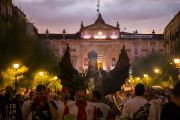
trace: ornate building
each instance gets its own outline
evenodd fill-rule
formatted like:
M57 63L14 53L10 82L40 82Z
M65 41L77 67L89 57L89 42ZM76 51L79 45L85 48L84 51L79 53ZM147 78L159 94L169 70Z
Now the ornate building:
M180 51L180 10L169 23L165 28L164 31L164 35L165 49L166 53L174 53L178 51Z
M133 33L121 32L119 23L117 22L116 26L112 26L106 23L105 22L102 17L100 13L97 19L94 24L85 27L82 21L80 31L75 34L64 34L66 33L65 29L63 30L62 34L49 34L48 28L46 31L46 34L39 34L39 38L43 41L44 45L50 48L51 49L53 54L60 60L60 59L63 55L66 49L66 44L68 43L70 47L70 51L72 63L75 68L80 72L84 71L88 66L88 53L93 50L94 51L98 54L97 59L98 64L98 68L103 68L103 69L108 71L112 69L113 69L117 62L120 52L124 44L127 53L130 60L131 64L141 58L144 57L149 54L152 53L156 52L165 53L164 46L163 48L164 38L164 34L155 34L154 29L152 33L153 34L138 34L137 30Z

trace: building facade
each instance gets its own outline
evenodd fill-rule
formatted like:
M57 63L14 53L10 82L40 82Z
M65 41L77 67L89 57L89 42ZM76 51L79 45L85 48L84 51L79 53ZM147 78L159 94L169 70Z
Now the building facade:
M180 10L169 23L165 28L164 31L164 35L165 51L167 53L172 53L172 54L178 51L180 51Z
M139 59L148 55L149 54L157 52L164 53L165 53L164 46L163 48L164 39L164 35L162 34L155 34L154 29L152 33L153 34L138 34L137 30L133 33L122 32L120 31L120 27L118 21L116 26L112 26L108 24L105 23L100 13L97 19L94 24L88 26L84 26L82 21L80 31L75 34L64 34L66 33L65 29L63 30L62 34L49 34L48 28L46 31L46 34L39 34L39 38L43 41L44 45L50 48L53 54L60 60L62 57L66 49L66 45L69 44L70 48L70 53L73 66L80 72L81 72L86 69L88 69L88 58L87 54L91 51L93 50L93 51L97 52L98 56L97 60L98 64L98 68L103 68L103 69L108 71L114 68L121 53L121 49L123 48L123 45L125 45L125 48L131 63L132 64L138 60Z

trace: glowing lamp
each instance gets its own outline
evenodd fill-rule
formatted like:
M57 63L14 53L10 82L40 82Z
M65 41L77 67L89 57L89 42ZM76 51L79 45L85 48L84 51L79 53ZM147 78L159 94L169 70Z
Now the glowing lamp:
M55 79L57 79L56 75L54 78Z
M39 72L39 75L43 75L43 72Z
M85 39L89 39L91 37L89 36L84 36Z
M13 64L14 68L17 68L15 69L19 68L19 64L14 64L14 66Z
M155 69L155 73L158 73L160 71L157 69Z
M138 76L137 80L141 79L139 78Z
M147 74L144 74L144 77L147 77Z
M98 32L98 36L102 36L103 33L100 31Z
M179 63L179 59L174 59L174 61L177 65Z
M131 80L128 81L131 82Z
M116 39L118 37L116 36L111 36L111 39Z

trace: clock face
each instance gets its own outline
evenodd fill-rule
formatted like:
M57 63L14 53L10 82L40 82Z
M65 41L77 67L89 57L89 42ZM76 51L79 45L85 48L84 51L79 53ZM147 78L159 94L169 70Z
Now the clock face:
M100 31L98 32L98 36L102 36L103 33Z

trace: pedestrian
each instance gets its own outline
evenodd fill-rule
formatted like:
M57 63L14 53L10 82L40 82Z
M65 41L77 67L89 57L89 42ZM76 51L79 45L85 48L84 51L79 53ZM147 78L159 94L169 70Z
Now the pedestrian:
M115 95L112 96L112 101L114 104L112 110L113 120L116 120L114 119L118 118L118 115L119 117L121 113L119 109L121 104L121 98L119 96L119 92L118 90L115 94Z
M124 96L124 92L122 90L120 93L121 103L122 101L122 100Z
M57 118L58 117L57 110L56 112L57 108L57 107L55 103L53 102L55 101L50 100L50 96L48 95L46 91L46 87L43 85L38 85L36 88L36 94L34 94L32 99L31 99L30 103L24 112L22 117L23 119L27 119L27 118L32 111L32 120L53 120Z
M74 101L71 103L67 105L66 106L64 110L63 116L63 120L66 116L67 115L71 114L77 116L77 120L97 120L98 116L96 106L92 103L89 102L85 100L86 96L86 89L82 86L80 87L78 87L76 91L76 101Z
M16 92L11 86L7 86L5 90L5 100L1 103L0 108L0 112L2 115L2 119L5 120L22 120L22 114L19 103L15 98L14 100L14 96Z
M145 91L145 97L148 102L149 102L150 106L149 115L147 119L150 120L160 120L160 115L161 111L159 102L155 99L154 100L154 95L152 90L148 89Z
M24 101L21 95L22 94L17 94L16 93L15 98L19 103L21 111L22 109L22 108Z
M24 112L29 105L31 100L32 100L34 92L32 91L31 91L28 98L23 104L22 108L22 112ZM26 120L32 120L32 112L31 112Z
M101 93L99 91L95 90L91 93L91 97L92 101L96 106L98 115L98 120L113 120L112 112L111 111L109 106L101 102Z
M165 92L164 91L158 90L157 92L158 96L158 99L160 103L161 108L163 108L165 104L169 102L168 100L165 96Z
M146 120L148 116L147 114L149 111L148 107L150 106L147 101L148 100L144 99L143 95L145 91L145 88L143 84L139 83L135 86L135 94L136 96L134 98L127 101L126 102L124 105L121 115L121 119L126 120L132 119L133 120L133 119L136 120L134 119L139 120Z
M131 99L131 92L132 91L128 90L127 89L126 94L123 98L121 104L124 105L127 100Z
M57 109L58 115L58 119L56 120L62 120L63 113L66 105L72 102L72 101L69 99L70 95L69 89L65 88L63 88L61 92L62 99L59 100L55 102L57 106L58 110Z
M173 97L172 101L171 101L165 105L162 109L161 116L161 120L180 120L180 82L178 82L175 86L173 92Z

